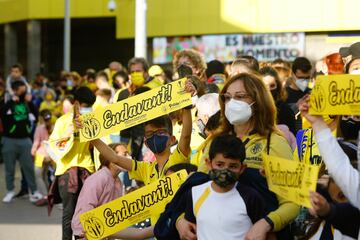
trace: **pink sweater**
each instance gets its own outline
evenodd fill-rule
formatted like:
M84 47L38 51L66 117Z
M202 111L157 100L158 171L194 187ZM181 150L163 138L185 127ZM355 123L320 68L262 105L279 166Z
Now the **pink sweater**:
M71 224L74 235L81 236L84 234L84 230L80 222L80 215L85 212L116 199L122 196L122 184L118 177L114 178L110 171L107 167L103 167L98 171L90 176L86 179L79 195L75 211L72 220L72 224Z

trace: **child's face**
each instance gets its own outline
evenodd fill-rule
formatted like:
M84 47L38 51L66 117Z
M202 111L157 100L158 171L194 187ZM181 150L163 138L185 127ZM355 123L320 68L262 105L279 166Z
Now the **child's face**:
M210 170L209 175L210 179L219 187L223 190L229 190L235 185L238 180L240 175L244 171L245 167L240 160L224 157L224 155L218 152L212 160L208 160L206 161Z
M10 73L12 77L16 79L20 77L21 77L22 73L20 69L16 67L17 68L11 68L11 72Z
M330 196L334 202L341 203L345 203L349 201L347 199L341 190L335 183L334 181L330 181L328 187L328 191Z
M157 127L150 124L146 124L148 125L145 125L145 143L148 148L155 154L160 154L166 151L166 150L170 150L171 145L175 143L176 140L175 137L170 134L166 128L162 127Z
M47 93L45 96L45 100L48 101L52 101L53 99L53 95L51 93Z
M115 151L117 155L122 156L128 157L129 155L129 153L125 145L118 145L115 149Z
M211 169L220 170L227 169L235 173L239 176L244 171L246 167L245 165L241 163L241 161L237 159L227 158L222 155L224 154L218 153L220 154L216 154L214 158L211 160L206 159L208 160L206 162L209 169L210 171Z

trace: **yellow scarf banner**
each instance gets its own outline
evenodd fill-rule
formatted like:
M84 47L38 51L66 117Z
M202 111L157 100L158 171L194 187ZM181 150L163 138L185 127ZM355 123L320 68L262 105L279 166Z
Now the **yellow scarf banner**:
M320 165L322 162L322 158L321 156L313 135L314 135L312 128L309 128L305 129L299 130L296 137L299 138L300 141L297 146L297 151L294 152L294 160L302 161L303 163L307 164L311 164Z
M295 203L306 207L311 208L310 196L310 191L316 191L316 187L318 178L319 166L307 164L303 163L304 162L293 161L263 154L262 156L268 185L270 190L275 193L286 199Z
M84 142L99 138L139 124L183 108L192 104L191 95L184 90L186 78L184 78L148 91L144 93L134 96L87 114L82 115L83 125L84 126L80 131L80 142Z
M182 183L186 180L187 176L186 170L182 170L160 179L148 185L117 199L80 215L80 221L86 233L87 239L102 239L135 224L153 216L159 216L165 209L166 204L170 202Z
M310 96L310 108L309 113L315 115L360 115L360 75L353 75L345 74L343 75L333 75L321 76L317 77L315 85Z

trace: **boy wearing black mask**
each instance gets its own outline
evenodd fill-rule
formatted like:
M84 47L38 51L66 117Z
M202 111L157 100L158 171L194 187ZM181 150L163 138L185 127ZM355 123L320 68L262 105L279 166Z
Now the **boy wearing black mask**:
M198 239L205 239L209 240L216 239L245 239L247 233L254 223L266 216L263 200L259 194L253 189L238 182L238 179L247 166L243 164L245 157L245 147L241 140L232 135L223 135L215 138L210 146L209 155L209 159L205 159L210 170L209 175L211 180L203 184L193 187L187 194L187 208L185 212L185 218L189 221L196 225L196 234Z
M12 92L16 98L16 101L11 99L4 104L0 111L4 127L5 125L2 141L2 153L5 165L7 193L3 199L3 202L10 203L15 195L14 188L14 180L16 159L18 160L23 171L26 180L31 191L29 197L31 202L35 202L43 197L37 190L34 173L34 166L31 154L32 143L30 138L31 136L31 120L29 116L33 115L33 120L36 119L37 113L30 101L26 101L27 97L26 98L27 87L23 81L15 81L11 83Z

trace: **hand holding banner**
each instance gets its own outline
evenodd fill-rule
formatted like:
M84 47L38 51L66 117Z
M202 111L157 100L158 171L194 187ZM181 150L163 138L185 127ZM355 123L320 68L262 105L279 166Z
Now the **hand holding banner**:
M331 75L321 76L317 77L316 82L311 94L310 99L310 106L309 113L313 115L360 115L360 75L353 75L345 74L343 75Z
M310 191L316 191L317 180L318 178L319 166L315 165L305 164L301 162L288 160L273 156L263 154L262 156L264 164L265 172L269 188L273 192L284 198L289 200L295 203L306 207L311 209L310 195Z
M181 170L139 189L124 196L80 215L80 221L86 233L87 239L102 239L152 216L160 215L164 210L167 203L169 203L183 182L186 180L187 174L186 170Z
M185 86L186 78L184 78L165 85L148 91L144 93L134 96L87 114L81 116L83 121L83 127L80 131L80 141L83 142L88 141L105 136L111 133L119 131L139 124L183 108L192 104L191 95L184 90Z

